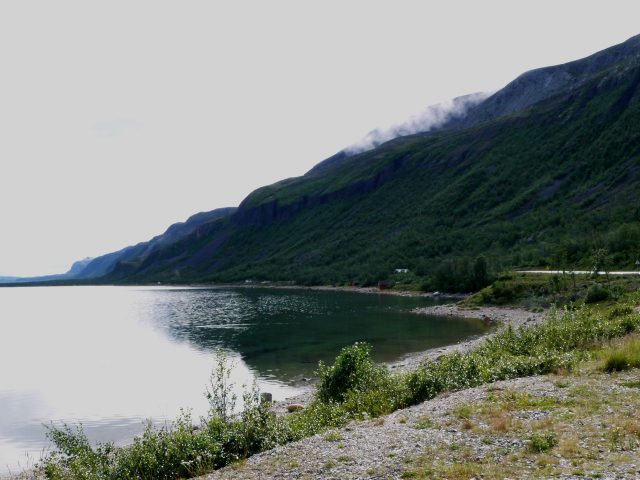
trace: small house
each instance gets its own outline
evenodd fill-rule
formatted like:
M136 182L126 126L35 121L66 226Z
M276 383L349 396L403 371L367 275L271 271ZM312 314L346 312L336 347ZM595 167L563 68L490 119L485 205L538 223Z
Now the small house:
M396 268L394 271L394 273L400 273L405 274L409 272L409 269L405 268Z

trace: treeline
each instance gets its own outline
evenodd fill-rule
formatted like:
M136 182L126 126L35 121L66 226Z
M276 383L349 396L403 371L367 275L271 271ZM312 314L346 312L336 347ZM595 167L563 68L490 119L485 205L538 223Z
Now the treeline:
M332 253L312 262L299 258L293 261L271 258L261 262L248 263L206 278L197 279L217 282L270 281L291 282L300 285L345 285L376 286L379 282L404 283L407 288L447 292L474 292L490 284L500 272L516 269L537 268L548 268L560 270L593 270L596 252L600 252L601 270L609 269L634 270L636 260L640 259L640 221L618 223L619 219L612 217L609 224L594 226L578 219L569 227L565 225L533 236L527 233L535 228L522 229L514 226L513 230L505 229L498 237L510 240L489 242L481 235L465 235L460 231L451 233L450 248L443 244L436 245L426 236L422 243L417 239L389 248L381 246L363 257L360 245L337 245ZM409 269L410 274L394 275L395 269ZM466 237L465 243L460 245L456 237ZM483 252L483 255L473 255L468 252Z
M429 289L438 290L446 292L474 292L483 288L491 283L492 279L486 259L482 255L472 261L467 257L460 258L448 259L444 261L436 268L431 277L424 285Z

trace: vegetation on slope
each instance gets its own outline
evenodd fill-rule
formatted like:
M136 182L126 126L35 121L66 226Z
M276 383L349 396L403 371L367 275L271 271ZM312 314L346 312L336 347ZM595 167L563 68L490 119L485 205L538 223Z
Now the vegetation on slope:
M640 276L633 275L617 276L611 276L607 279L605 275L595 275L574 274L567 272L550 275L544 274L533 274L513 272L507 272L502 274L489 286L466 298L460 302L461 306L472 308L487 305L508 305L517 306L529 309L543 309L552 306L562 306L580 302L591 304L611 300L616 300L628 292L640 289Z

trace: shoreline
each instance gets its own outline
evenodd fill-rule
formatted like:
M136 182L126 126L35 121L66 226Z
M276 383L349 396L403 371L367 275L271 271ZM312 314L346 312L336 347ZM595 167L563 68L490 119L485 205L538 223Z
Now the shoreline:
M278 289L333 291L338 291L369 294L391 295L409 297L440 298L456 300L461 300L471 295L471 293L456 293L426 292L414 290L386 289L381 290L377 287L314 285L301 285L285 283L281 284L274 282L244 284L246 283L142 283L138 284L118 283L94 283L86 282L74 283L40 282L35 283L26 282L22 283L0 283L0 288L37 287L89 287L93 286L112 287L160 287L194 289L255 288Z
M303 290L330 291L369 294L389 295L407 297L430 298L435 298L455 300L461 300L471 295L467 293L453 293L427 292L411 290L403 290L385 289L381 290L377 287L341 286L319 285L303 286L305 285L280 285L271 283L269 284L223 284L209 285L213 288L267 288L280 289ZM206 285L193 284L189 287L206 287Z
M406 372L416 369L424 362L428 360L434 360L443 355L455 352L465 353L476 347L489 338L508 326L516 328L523 326L529 326L539 324L546 318L548 311L538 312L531 312L521 308L488 306L471 309L463 308L455 304L443 304L413 309L413 313L420 315L430 315L467 318L482 320L495 327L484 334L470 338L461 342L417 352L408 353L397 360L385 364L394 372ZM278 414L286 414L288 405L295 404L308 405L312 400L315 393L315 384L311 383L303 392L274 403L271 410Z
M538 312L531 312L521 308L488 306L471 309L461 307L456 304L443 304L413 309L413 312L419 315L429 315L476 319L482 320L494 328L484 334L450 345L408 354L398 361L389 364L391 368L404 371L415 369L426 360L433 360L442 355L455 352L466 353L500 331L508 326L516 328L523 326L528 326L540 323L545 319L548 311Z

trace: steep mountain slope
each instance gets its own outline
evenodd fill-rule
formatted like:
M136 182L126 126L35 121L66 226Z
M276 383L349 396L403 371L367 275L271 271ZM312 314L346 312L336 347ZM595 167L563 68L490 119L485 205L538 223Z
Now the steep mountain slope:
M367 152L351 156L342 153L324 162L301 177L288 179L257 190L247 197L234 214L206 224L169 246L159 245L150 253L128 255L117 261L108 279L119 281L161 280L166 281L269 279L314 283L358 280L366 283L387 277L394 268L405 267L421 275L432 275L447 260L483 254L495 265L539 265L562 261L588 267L592 250L604 246L613 254L612 262L621 267L631 267L640 249L640 36L625 43L570 64L528 72L470 111L466 121L458 121L434 132L398 138Z

